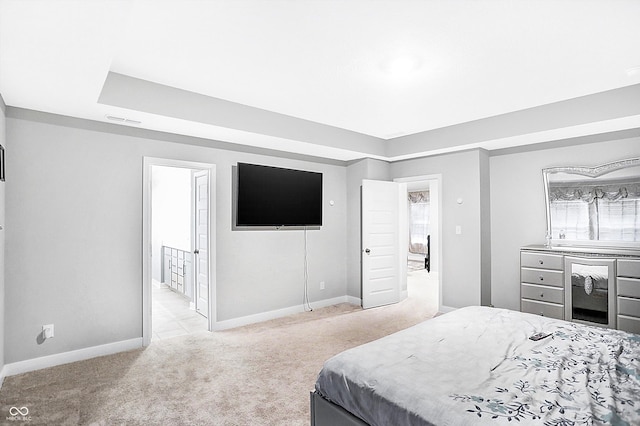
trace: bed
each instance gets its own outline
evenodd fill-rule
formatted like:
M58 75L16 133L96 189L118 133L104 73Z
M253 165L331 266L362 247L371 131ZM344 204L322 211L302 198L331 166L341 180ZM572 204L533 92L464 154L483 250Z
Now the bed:
M326 361L318 376L314 390L311 394L311 426L340 425L425 425L538 424L547 426L574 425L640 425L640 335L552 319L503 309L483 307L466 307L435 318L370 343L345 351ZM536 342L529 338L536 333L550 334Z

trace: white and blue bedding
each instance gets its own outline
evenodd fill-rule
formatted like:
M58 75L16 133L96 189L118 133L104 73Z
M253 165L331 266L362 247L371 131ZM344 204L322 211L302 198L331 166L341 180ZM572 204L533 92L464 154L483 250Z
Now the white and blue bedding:
M466 307L424 322L408 329L341 353L326 362L317 379L316 392L373 426L394 425L464 425L521 423L550 426L569 425L640 425L640 336L615 330L588 326L503 309L480 307ZM538 332L552 333L549 337L535 342L528 338Z

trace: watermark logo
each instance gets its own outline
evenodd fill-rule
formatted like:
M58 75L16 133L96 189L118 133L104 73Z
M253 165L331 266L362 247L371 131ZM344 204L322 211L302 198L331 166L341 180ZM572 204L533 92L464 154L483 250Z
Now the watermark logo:
M25 406L21 407L17 407L13 406L9 410L9 417L6 417L6 420L11 421L31 421L31 416L29 416L29 408Z

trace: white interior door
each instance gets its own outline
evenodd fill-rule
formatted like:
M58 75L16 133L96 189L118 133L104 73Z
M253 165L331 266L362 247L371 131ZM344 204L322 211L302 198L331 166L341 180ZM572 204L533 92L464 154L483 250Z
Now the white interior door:
M209 268L208 261L209 257L208 242L208 229L209 225L208 202L209 193L208 188L208 171L202 171L194 173L195 203L195 234L194 243L195 287L195 307L197 312L208 318L209 310Z
M406 263L406 250L400 250L401 240L406 239L406 235L401 231L401 222L402 214L406 215L406 204L401 189L406 192L406 186L394 182L363 180L362 189L362 305L365 309L399 302L403 268L401 264Z

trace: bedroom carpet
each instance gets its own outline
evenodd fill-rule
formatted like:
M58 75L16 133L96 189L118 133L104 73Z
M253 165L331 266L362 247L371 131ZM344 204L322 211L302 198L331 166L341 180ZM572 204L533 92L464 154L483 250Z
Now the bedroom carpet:
M313 389L316 377L325 360L344 350L408 327L433 316L436 312L434 305L418 298L409 298L398 304L364 311L358 306L342 304L235 329L212 333L204 332L154 342L146 348L50 368L6 378L0 393L0 424L95 425L309 425L309 392ZM28 407L30 422L8 420L10 407Z

